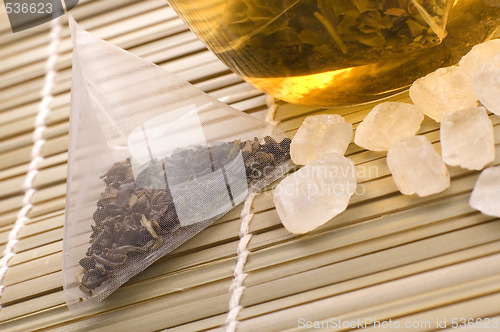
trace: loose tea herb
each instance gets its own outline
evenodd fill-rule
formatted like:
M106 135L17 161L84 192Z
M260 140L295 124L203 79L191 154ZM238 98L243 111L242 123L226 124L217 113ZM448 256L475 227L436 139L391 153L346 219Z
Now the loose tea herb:
M222 55L241 57L250 54L252 59L273 69L278 76L288 72L291 76L311 74L312 69L317 72L328 71L354 66L373 63L377 59L391 55L400 57L402 53L439 44L446 34L445 28L448 11L452 3L451 0L321 0L314 1L296 0L275 1L259 0L230 0L221 20L221 33L227 34L226 40L234 40L227 48L216 51ZM265 75L273 74L266 71ZM256 68L247 68L252 71Z
M228 164L241 153L244 162L248 187L258 187L264 178L279 166L290 162L289 152L291 140L287 138L278 143L272 137L266 136L262 141L257 138L242 142L238 141L175 150L169 158L152 162L134 178L130 159L114 164L102 177L106 187L97 203L97 209L93 215L94 223L90 240L90 244L85 257L78 262L82 268L78 277L80 288L86 295L92 295L93 291L112 278L131 260L139 258L159 249L169 235L173 235L182 228L180 224L168 182L180 183L195 180ZM167 179L164 175L165 168L172 170ZM208 150L210 154L210 160L202 157ZM186 195L198 195L203 193L186 192ZM214 202L219 198L213 197ZM166 189L153 189L162 187Z

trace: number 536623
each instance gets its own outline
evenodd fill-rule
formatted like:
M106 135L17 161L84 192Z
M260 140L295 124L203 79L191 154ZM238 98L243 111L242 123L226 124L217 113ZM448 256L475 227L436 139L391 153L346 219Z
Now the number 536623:
M8 14L43 14L52 13L53 10L52 3L24 3L16 2L14 3L10 2L6 2L5 7Z

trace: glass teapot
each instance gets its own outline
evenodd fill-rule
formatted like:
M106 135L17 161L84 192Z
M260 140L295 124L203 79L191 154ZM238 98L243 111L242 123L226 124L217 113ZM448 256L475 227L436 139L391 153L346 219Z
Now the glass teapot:
M267 93L288 102L307 105L338 106L357 104L383 98L405 89L416 79L438 68L454 64L476 44L491 38L498 30L500 19L500 0L210 0L168 0L172 7L206 45L233 71Z

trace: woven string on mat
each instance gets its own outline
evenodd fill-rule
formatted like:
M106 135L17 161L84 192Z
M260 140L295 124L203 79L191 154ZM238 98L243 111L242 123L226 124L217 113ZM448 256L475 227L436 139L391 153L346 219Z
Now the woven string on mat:
M237 249L237 262L234 270L233 277L234 277L229 289L231 293L229 304L229 310L225 322L226 332L235 332L238 324L238 316L243 307L239 303L245 289L243 283L247 275L243 270L250 252L247 247L252 235L249 231L249 225L254 215L251 211L256 194L252 193L246 198L240 217L241 224L239 234L240 240ZM274 125L278 125L279 121L274 120L274 116L277 108L274 97L268 96L267 100L266 100L268 108L265 121Z
M53 98L52 91L55 81L56 70L55 66L58 58L58 47L60 43L61 24L59 16L51 21L50 40L45 67L44 83L41 92L41 101L38 106L38 111L35 122L32 137L33 146L31 152L30 162L27 174L22 186L24 194L22 201L22 207L18 213L13 227L8 236L8 241L2 257L0 260L0 298L5 288L3 284L5 276L8 270L8 265L11 258L15 256L15 246L18 241L18 237L19 233L29 219L28 214L32 207L31 200L36 190L33 186L33 182L38 172L39 163L44 159L41 154L41 150L45 142L43 135L46 128L46 120L50 112L50 103Z

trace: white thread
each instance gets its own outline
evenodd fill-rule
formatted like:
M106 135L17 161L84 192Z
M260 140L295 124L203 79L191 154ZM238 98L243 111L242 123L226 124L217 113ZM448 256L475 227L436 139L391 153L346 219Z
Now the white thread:
M41 91L42 100L39 104L37 116L35 122L35 128L32 135L33 146L31 152L31 160L26 177L23 183L22 188L24 195L22 201L22 207L18 213L13 227L8 236L8 241L3 253L3 257L0 260L0 298L5 288L2 284L8 269L8 264L10 260L15 254L14 248L18 241L18 234L28 220L28 214L32 207L31 200L35 192L33 186L33 182L38 172L38 165L44 159L41 155L41 151L44 144L43 134L46 128L45 122L50 111L49 105L53 97L51 93L54 85L54 81L56 73L55 66L58 56L57 50L60 43L60 34L61 30L60 17L51 21L50 42L48 49L48 56L45 68L44 86Z
M270 123L276 126L281 122L274 119L278 106L276 103L276 99L272 96L268 95L266 99L266 102L268 109L266 116L266 122Z
M250 251L246 248L253 235L249 233L249 224L253 217L253 213L251 213L252 204L256 195L255 193L251 193L246 199L240 215L241 223L239 235L240 239L237 249L237 255L238 259L233 274L234 277L229 289L231 293L229 304L229 311L225 322L227 332L235 332L238 322L237 317L242 308L242 307L239 303L244 290L243 282L248 275L244 272L244 266L250 253Z
M239 235L240 239L237 249L237 254L238 260L234 269L233 280L229 288L231 295L229 303L229 310L225 322L226 328L226 332L235 332L238 324L238 316L243 307L240 304L240 300L245 288L243 283L247 275L243 270L250 252L247 248L252 235L249 231L249 225L254 215L251 212L252 204L257 194L253 193L246 198L240 217L241 223ZM266 102L268 109L265 121L274 125L278 125L280 121L273 120L278 106L275 101L276 100L273 96L268 96Z

